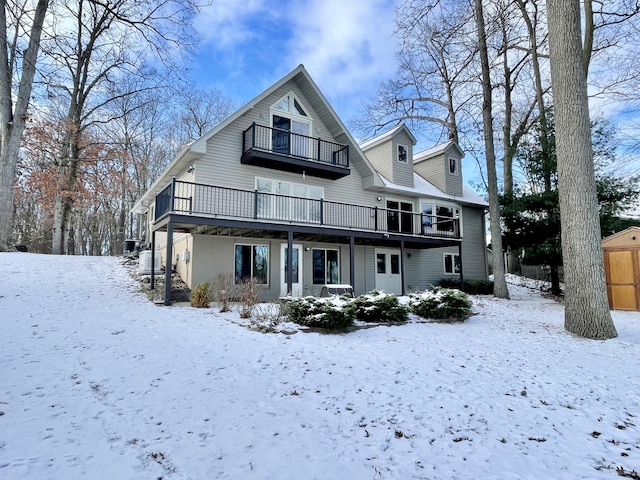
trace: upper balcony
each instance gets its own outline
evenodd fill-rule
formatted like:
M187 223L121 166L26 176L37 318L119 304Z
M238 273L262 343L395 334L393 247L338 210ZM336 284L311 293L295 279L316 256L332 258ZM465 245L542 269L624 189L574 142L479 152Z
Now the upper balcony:
M350 174L349 161L349 146L295 133L290 131L253 124L243 132L243 154L241 159L242 163L325 178L334 180Z

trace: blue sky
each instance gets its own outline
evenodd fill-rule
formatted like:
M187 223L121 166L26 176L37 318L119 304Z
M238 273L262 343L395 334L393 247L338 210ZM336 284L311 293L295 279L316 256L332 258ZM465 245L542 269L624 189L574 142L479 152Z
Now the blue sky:
M224 94L241 103L248 101L270 85L302 63L343 121L347 123L358 114L362 102L368 100L375 94L380 82L393 76L396 69L396 40L394 36L394 10L397 2L393 0L324 0L320 1L298 0L215 0L197 20L196 27L201 36L201 47L192 74L201 89L217 88Z

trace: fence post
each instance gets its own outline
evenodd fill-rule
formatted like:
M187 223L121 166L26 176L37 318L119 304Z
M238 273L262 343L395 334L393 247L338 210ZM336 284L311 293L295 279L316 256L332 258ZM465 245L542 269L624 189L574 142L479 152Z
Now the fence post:
M176 180L176 176L172 177L171 191L170 196L169 210L172 214L173 213L175 209L175 200Z
M258 217L258 189L254 190L254 219L257 219Z
M324 225L324 201L321 197L320 202L320 224L323 225Z
M374 230L377 231L378 229L378 207L376 204L375 208L374 217Z

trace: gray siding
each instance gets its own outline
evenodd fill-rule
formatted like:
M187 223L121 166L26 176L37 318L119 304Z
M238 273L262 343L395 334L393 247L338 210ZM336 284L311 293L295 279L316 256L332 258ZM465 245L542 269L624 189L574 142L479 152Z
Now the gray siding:
M414 163L414 168L417 173L436 187L445 193L446 190L446 184L443 155L438 155L438 156Z
M204 281L214 282L220 273L233 275L235 270L235 244L265 244L269 246L269 284L262 293L261 300L269 301L277 299L280 295L281 280L281 245L286 242L279 240L268 240L200 235L194 235L191 260L191 279L186 279L189 287ZM295 292L304 295L319 295L322 285L313 283L312 256L312 248L339 249L341 283L349 284L350 274L349 244L319 243L302 243L302 292ZM365 260L369 252L365 252L365 247L357 246L355 249L356 283L353 290L359 295L374 287L369 287L365 277ZM368 249L372 255L369 261L373 261L373 249ZM309 247L309 251L304 250Z
M269 125L269 107L292 89L313 120L313 135L331 141L335 141L307 100L294 84L281 89L256 106L247 114L210 139L207 145L207 153L198 161L196 182L249 190L255 189L255 176L275 179L325 188L325 200L355 204L376 206L375 194L367 192L363 189L363 180L357 169L351 168L351 175L335 180L329 180L308 175L304 178L298 174L249 165L241 165L240 160L242 153L242 132L254 122Z
M486 235L484 217L484 210L480 208L462 207L462 213L464 234L462 251L463 255L463 273L465 278L470 279L487 280Z
M464 236L462 245L463 271L464 278L470 280L487 280L486 261L486 247L484 243L485 235L482 209L463 207L462 212L464 227ZM444 273L444 253L458 254L458 247L447 247L425 250L407 250L407 254L411 254L411 258L405 258L406 275L405 279L407 291L423 290L434 284L439 280L446 277L457 278L457 274L453 275Z
M404 130L400 130L393 138L392 145L392 157L388 160L393 166L393 175L391 181L396 184L413 188L414 184L413 179L413 148L412 141L408 136ZM404 145L407 149L407 162L405 163L398 161L398 145Z
M378 172L390 181L393 181L392 156L393 158L392 143L390 141L374 146L369 149L367 149L365 153L370 162Z
M449 149L444 157L445 167L445 175L446 187L445 193L452 195L457 195L461 196L463 193L462 164L460 156L453 149ZM451 175L449 168L449 158L453 158L457 161L458 175Z

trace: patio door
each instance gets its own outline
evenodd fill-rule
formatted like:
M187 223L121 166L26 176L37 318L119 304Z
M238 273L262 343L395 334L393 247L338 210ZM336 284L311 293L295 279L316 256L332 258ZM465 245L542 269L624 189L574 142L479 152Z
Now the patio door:
M291 155L309 158L310 127L309 123L273 114L272 121L274 130L272 132L272 146L273 152L286 155Z
M291 292L292 296L301 296L303 291L302 286L302 246L299 244L292 244L292 290ZM288 294L287 281L287 272L288 244L286 243L281 244L280 264L281 290L280 294L284 296Z
M375 288L378 290L383 290L388 293L393 293L398 295L402 294L401 262L400 261L400 250L396 249L375 249L376 273L376 281Z

